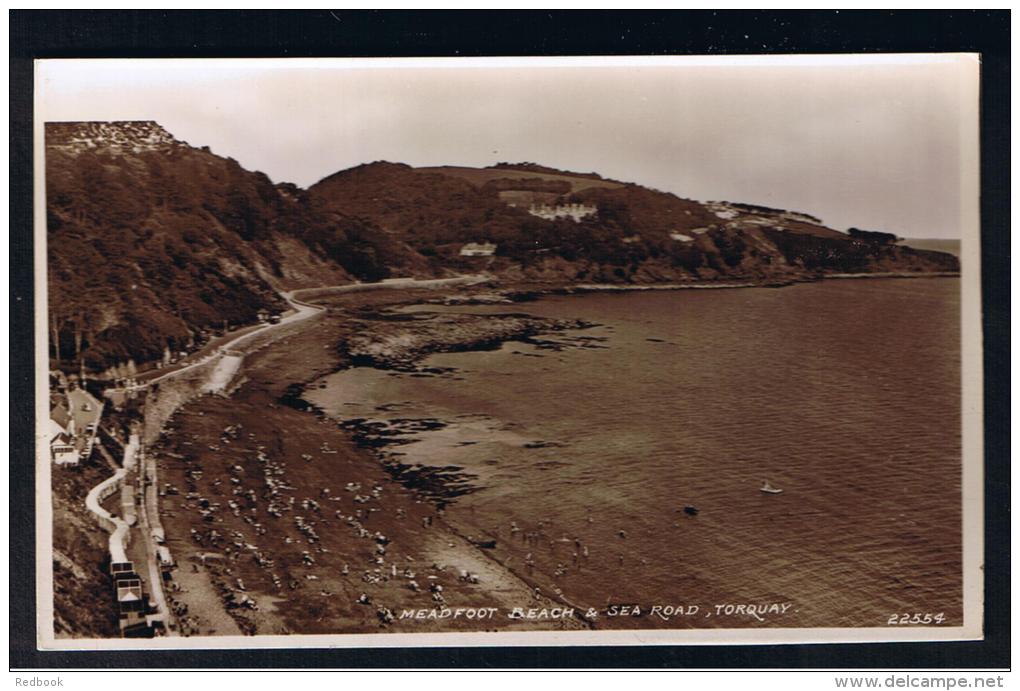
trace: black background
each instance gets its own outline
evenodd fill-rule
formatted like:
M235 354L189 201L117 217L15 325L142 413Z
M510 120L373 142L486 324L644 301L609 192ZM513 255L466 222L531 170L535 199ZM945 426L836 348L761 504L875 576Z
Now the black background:
M10 664L11 668L334 667L483 667L914 668L1006 668L1010 665L1009 384L1009 238L1010 50L1009 11L597 12L209 11L11 11L10 22L11 377L10 536ZM314 57L542 55L660 55L850 52L978 52L982 54L981 141L982 278L984 322L986 488L985 640L980 642L727 646L504 648L413 648L409 649L45 652L35 650L34 425L32 226L32 60L37 58L106 57Z

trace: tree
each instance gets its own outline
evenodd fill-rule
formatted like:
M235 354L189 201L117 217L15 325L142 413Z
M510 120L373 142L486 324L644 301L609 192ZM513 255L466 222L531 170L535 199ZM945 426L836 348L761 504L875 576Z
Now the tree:
M892 244L900 240L895 234L876 231L871 231L854 228L849 228L848 233L852 238L883 244Z
M52 337L51 344L53 348L53 356L58 362L61 358L60 347L60 329L58 324L56 310L50 310L50 326Z

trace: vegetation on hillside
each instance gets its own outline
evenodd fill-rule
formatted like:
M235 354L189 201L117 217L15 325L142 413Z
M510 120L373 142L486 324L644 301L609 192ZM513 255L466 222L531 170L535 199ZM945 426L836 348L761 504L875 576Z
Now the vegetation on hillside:
M895 234L884 232L864 230L852 227L848 229L848 235L853 238L860 240L865 240L885 244L891 244L901 240Z
M115 155L99 150L74 153L50 149L47 158L47 221L50 355L64 362L83 361L89 369L103 369L132 358L140 362L159 358L167 348L174 352L192 347L209 333L227 326L254 322L260 310L281 311L287 306L279 295L288 263L299 258L280 250L281 237L293 237L332 270L323 271L323 283L386 278L400 256L370 222L319 208L294 186L275 186L263 173L245 171L235 160L181 146L169 152L144 150L128 155Z
M341 171L304 190L289 184L275 184L263 173L246 171L236 161L172 140L158 148L133 146L127 129L116 147L52 145L47 156L49 291L51 355L61 363L101 370L132 360L141 363L198 345L215 330L255 321L260 311L286 308L278 293L300 274L305 285L379 280L393 276L431 276L483 270L525 280L672 281L739 277L765 279L838 271L913 270L955 270L956 258L892 245L885 234L857 230L852 236L826 228L810 217L747 204L729 204L739 217L722 217L718 208L633 184L606 180L594 173L570 173L535 164L502 164L489 168L414 168L400 163L376 162ZM596 211L580 218L543 218L528 213L531 203L593 206ZM494 257L461 257L460 248L471 241L496 243ZM67 139L75 133L73 124L52 131Z

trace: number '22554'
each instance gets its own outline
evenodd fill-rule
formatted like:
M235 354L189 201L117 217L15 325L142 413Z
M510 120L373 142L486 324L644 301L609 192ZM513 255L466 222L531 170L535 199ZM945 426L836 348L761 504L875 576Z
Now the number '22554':
M886 625L917 625L940 624L944 623L945 617L943 611L936 614L930 613L899 613L890 615Z

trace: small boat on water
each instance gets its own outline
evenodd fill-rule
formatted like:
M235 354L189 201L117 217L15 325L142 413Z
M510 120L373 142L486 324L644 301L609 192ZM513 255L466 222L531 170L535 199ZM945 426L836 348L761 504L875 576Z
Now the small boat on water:
M780 488L774 487L770 484L768 480L765 480L760 488L760 492L768 494L781 494L784 490Z

